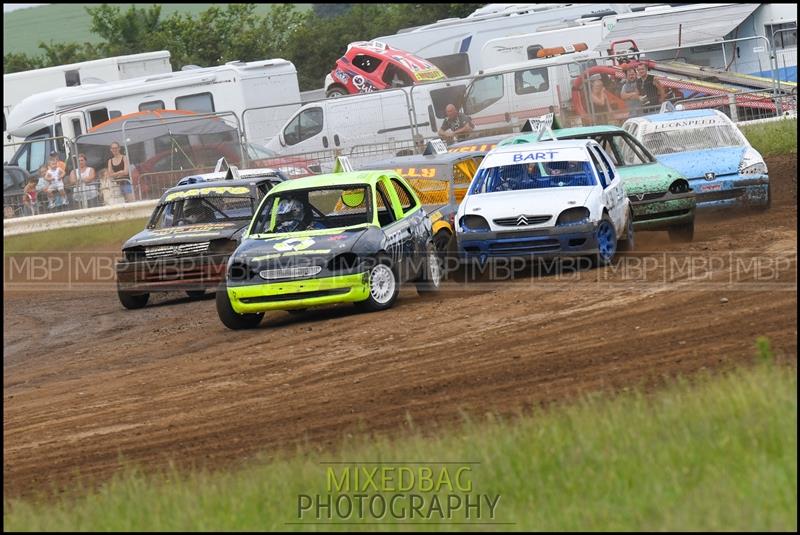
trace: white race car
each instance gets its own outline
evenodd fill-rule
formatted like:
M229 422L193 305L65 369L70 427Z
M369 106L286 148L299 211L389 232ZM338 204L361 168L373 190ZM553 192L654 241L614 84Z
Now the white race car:
M478 258L482 263L497 257L566 256L588 256L594 265L606 265L612 262L618 249L618 240L625 250L633 247L632 210L619 175L610 158L594 140L572 140L529 143L498 147L487 154L476 173L471 185L456 214L456 231L461 257L466 260Z

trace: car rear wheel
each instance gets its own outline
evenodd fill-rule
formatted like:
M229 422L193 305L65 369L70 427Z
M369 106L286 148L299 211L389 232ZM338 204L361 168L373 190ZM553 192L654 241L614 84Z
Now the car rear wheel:
M419 281L415 284L419 293L430 293L438 291L440 287L443 273L442 260L442 253L437 249L433 243L429 243L428 245L423 274Z
M216 306L219 318L226 327L233 330L248 329L254 328L258 326L264 317L264 313L254 313L240 314L234 311L231 305L225 284L221 284L216 293Z
M390 308L395 301L399 292L399 280L395 269L392 268L390 260L382 257L378 259L369 271L369 297L364 301L355 304L361 309L370 312L384 310Z
M634 238L633 215L632 211L629 208L626 229L625 239L618 243L620 251L633 251L635 245Z
M328 89L326 93L326 98L334 98L342 96L348 95L347 91L343 86L335 85Z
M617 249L617 238L615 229L613 223L608 214L604 214L595 232L598 249L597 253L591 256L593 267L599 267L606 266L612 263L616 255Z
M145 307L149 299L149 293L132 293L118 289L118 297L122 305L127 309L133 310Z
M669 228L668 230L670 241L675 242L690 242L693 240L694 228L694 221L682 225Z

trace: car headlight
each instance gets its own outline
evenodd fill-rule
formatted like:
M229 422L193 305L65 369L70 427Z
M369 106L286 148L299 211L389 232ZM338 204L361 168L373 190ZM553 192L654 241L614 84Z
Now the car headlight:
M680 179L673 182L669 187L669 191L674 194L679 194L686 193L690 191L690 187L688 181Z
M466 231L489 231L490 227L486 219L481 216L475 215L464 215L460 220L460 226Z
M585 207L575 207L564 210L559 216L556 223L556 226L572 225L581 224L588 222L590 215L590 211Z
M739 173L745 175L753 175L768 174L767 167L763 159L758 152L751 148L748 148L745 152L739 165Z

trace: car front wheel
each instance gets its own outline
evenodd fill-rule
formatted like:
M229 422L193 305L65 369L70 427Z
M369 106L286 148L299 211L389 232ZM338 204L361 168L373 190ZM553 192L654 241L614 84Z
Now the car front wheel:
M617 250L617 235L612 221L608 215L605 213L595 232L598 249L598 252L591 257L593 266L598 267L606 266L612 263L615 257Z
M149 299L149 293L142 293L134 294L118 289L118 297L122 305L127 309L133 310L145 307Z
M343 86L336 85L327 90L326 94L326 98L334 98L348 95L347 91Z
M223 284L217 289L216 296L216 306L219 318L226 327L233 330L248 329L254 328L258 326L264 317L264 313L252 313L240 314L234 311L231 305L225 284Z
M669 228L668 230L670 241L675 242L689 242L693 241L694 227L694 221L682 225Z

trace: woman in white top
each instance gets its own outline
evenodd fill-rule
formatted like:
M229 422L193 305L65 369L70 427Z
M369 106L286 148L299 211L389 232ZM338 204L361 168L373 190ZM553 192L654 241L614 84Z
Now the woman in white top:
M93 206L97 204L98 196L98 188L95 169L88 166L85 154L81 153L78 157L79 163L79 169L71 171L69 178L70 185L74 187L73 192L73 200L77 203L81 204L84 197L89 205ZM77 177L78 172L80 176L80 182Z

